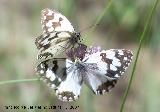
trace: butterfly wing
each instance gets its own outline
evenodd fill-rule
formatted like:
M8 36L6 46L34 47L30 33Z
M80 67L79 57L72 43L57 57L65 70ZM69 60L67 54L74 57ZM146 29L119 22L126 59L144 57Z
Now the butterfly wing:
M67 76L65 80L61 82L59 86L57 87L56 94L60 100L67 101L74 101L78 99L79 97L82 84L82 77L79 72L78 70L70 60L66 60L66 67L67 67L66 71L67 75L66 73Z
M50 33L55 31L57 32L66 31L70 32L74 32L74 28L73 27L69 21L65 16L58 12L57 11L46 8L47 9L43 9L41 12L41 21L43 33Z
M115 85L117 81L117 79L110 80L101 72L100 71L101 68L98 68L97 64L93 63L95 64L88 63L86 64L85 65L85 74L83 75L84 83L96 94L104 94L105 92L109 92Z
M37 73L46 81L48 85L56 91L56 94L59 99L63 101L74 101L79 98L82 82L82 78L79 74L78 70L73 65L71 61L67 59L61 59L57 58L59 59L51 59L41 62L37 67Z
M61 53L65 51L65 50L70 48L71 46L70 40L71 36L71 34L67 32L52 32L54 33L42 34L40 37L36 38L36 39L35 43L37 47L39 50L37 57L37 59L45 59L49 57L52 57Z
M40 62L36 68L36 72L40 77L42 79L48 84L51 88L56 89L59 84L66 78L66 73L65 75L66 71L65 69L66 63L66 59L64 58L52 58L54 59L50 59Z
M130 50L118 49L109 49L111 50L106 50L99 52L94 53L85 57L83 60L86 65L85 64L86 68L85 83L95 92L93 93L99 94L103 94L103 93L108 91L112 88L113 88L116 83L118 78L124 73L131 62L133 56L131 51Z
M109 50L102 50L104 51L94 53L90 55L88 55L82 60L86 63L93 63L97 64L97 68L98 68L97 72L101 74L105 74L105 76L106 76L110 79L116 79L118 78L125 72L132 60L132 56L133 56L132 52L130 50L118 49L111 49Z
M41 18L41 22L42 26L43 34L36 38L35 43L39 51L38 54L37 58L41 60L43 59L47 60L45 59L49 57L55 57L53 56L58 55L63 52L67 49L69 49L74 43L71 38L73 38L75 34L74 28L73 27L66 17L64 16L60 13L54 10L47 9L43 9L41 13L42 17Z

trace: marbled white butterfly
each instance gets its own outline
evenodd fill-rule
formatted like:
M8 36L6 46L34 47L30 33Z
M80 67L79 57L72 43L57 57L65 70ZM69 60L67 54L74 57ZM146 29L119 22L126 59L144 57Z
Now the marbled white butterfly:
M49 57L53 57L63 52L67 49L72 48L77 44L80 38L80 33L75 31L73 27L67 18L60 13L54 10L48 9L48 8L41 11L41 21L43 33L38 37L36 38L35 43L39 51L37 57L39 60L46 59Z
M56 94L60 100L65 101L74 101L79 98L82 85L84 83L96 94L104 94L105 92L109 92L115 85L119 77L124 73L131 62L133 54L130 50L120 49L101 50L97 47L93 47L88 50L86 50L86 45L85 47L82 43L81 45L67 52L67 56L71 58L71 60L63 58L62 59L58 58L58 59L54 58L50 59L44 61L39 64L38 65L36 69L38 74L48 83L48 85L56 91Z

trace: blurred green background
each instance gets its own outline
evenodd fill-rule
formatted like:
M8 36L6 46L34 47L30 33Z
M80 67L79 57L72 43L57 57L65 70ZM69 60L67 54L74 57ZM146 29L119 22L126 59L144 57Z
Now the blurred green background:
M149 11L153 5L154 0L114 0L102 19L100 23L95 30L90 36L87 36L91 29L82 30L93 24L103 11L105 7L109 4L109 0L32 0L0 0L0 81L19 79L37 78L34 69L36 65L36 58L37 50L34 44L35 37L41 35L40 13L42 9L47 8L58 10L68 18L72 23L77 31L82 31L82 37L87 45L100 45L103 49L120 48L131 49L135 54L138 47L139 39L145 25ZM95 95L84 85L82 90L80 98L77 102L67 103L59 101L55 96L54 92L50 90L43 82L38 81L12 84L0 85L0 111L16 111L14 110L6 110L3 106L16 105L23 105L27 106L34 105L61 105L62 108L72 106L70 105L79 106L77 110L64 110L62 111L77 112L118 112L120 108L122 97L127 86L131 72L133 63L132 64L113 90L109 93L102 96ZM160 5L159 3L153 17L152 22L146 36L145 43L142 48L133 82L125 107L125 112L160 112L160 69L160 21ZM42 111L49 111L60 112L63 110L58 109L54 110L41 110ZM39 112L39 110L36 109L32 110L22 110L26 112L31 111Z

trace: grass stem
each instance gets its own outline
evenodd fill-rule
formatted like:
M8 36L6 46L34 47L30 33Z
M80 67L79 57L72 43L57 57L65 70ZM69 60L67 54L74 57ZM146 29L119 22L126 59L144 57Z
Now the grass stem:
M29 82L38 81L40 79L36 78L34 79L21 79L17 80L19 79L15 80L11 80L3 81L0 82L0 86L3 85L7 84L20 83Z
M138 58L139 56L143 41L145 40L145 35L151 22L152 18L154 13L159 0L155 0L155 2L151 10L150 11L149 15L148 15L146 23L143 31L140 37L139 45L136 53L135 61L134 62L132 71L128 86L127 87L123 96L121 105L120 110L120 112L123 112L124 111L124 107L128 94L131 87L131 86L133 79L134 75L135 77L135 72Z

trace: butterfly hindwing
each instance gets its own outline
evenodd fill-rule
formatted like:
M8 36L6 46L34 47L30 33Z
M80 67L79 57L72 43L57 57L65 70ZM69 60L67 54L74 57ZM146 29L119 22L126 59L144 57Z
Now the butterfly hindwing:
M40 63L37 67L36 70L37 72L40 76L47 84L48 85L56 91L56 94L59 99L63 101L74 101L78 99L80 95L80 93L82 82L82 77L79 72L71 61L67 59L68 60L64 59L54 58L53 59L49 59Z
M35 42L36 45L39 50L37 57L37 58L43 60L41 59L45 59L49 57L54 57L54 56L59 54L63 52L67 49L69 49L69 47L71 47L70 39L71 37L70 33L66 32L52 32L54 33L46 34L42 34L41 37L37 38Z
M115 85L117 81L117 79L111 80L108 79L107 76L106 77L103 73L102 75L101 72L97 72L98 68L96 64L96 63L92 64L86 64L85 70L85 74L83 80L84 78L84 83L96 94L103 94L110 91Z
M80 95L80 92L82 84L82 76L76 66L74 66L73 62L67 59L66 62L66 76L67 74L66 80L62 81L58 87L57 86L56 94L60 100L67 101L74 101L78 99Z
M36 66L36 71L37 73L40 77L42 79L51 87L54 89L56 89L59 84L64 80L65 80L66 76L66 59L64 58L52 58L54 59L49 59L39 63L37 67Z

